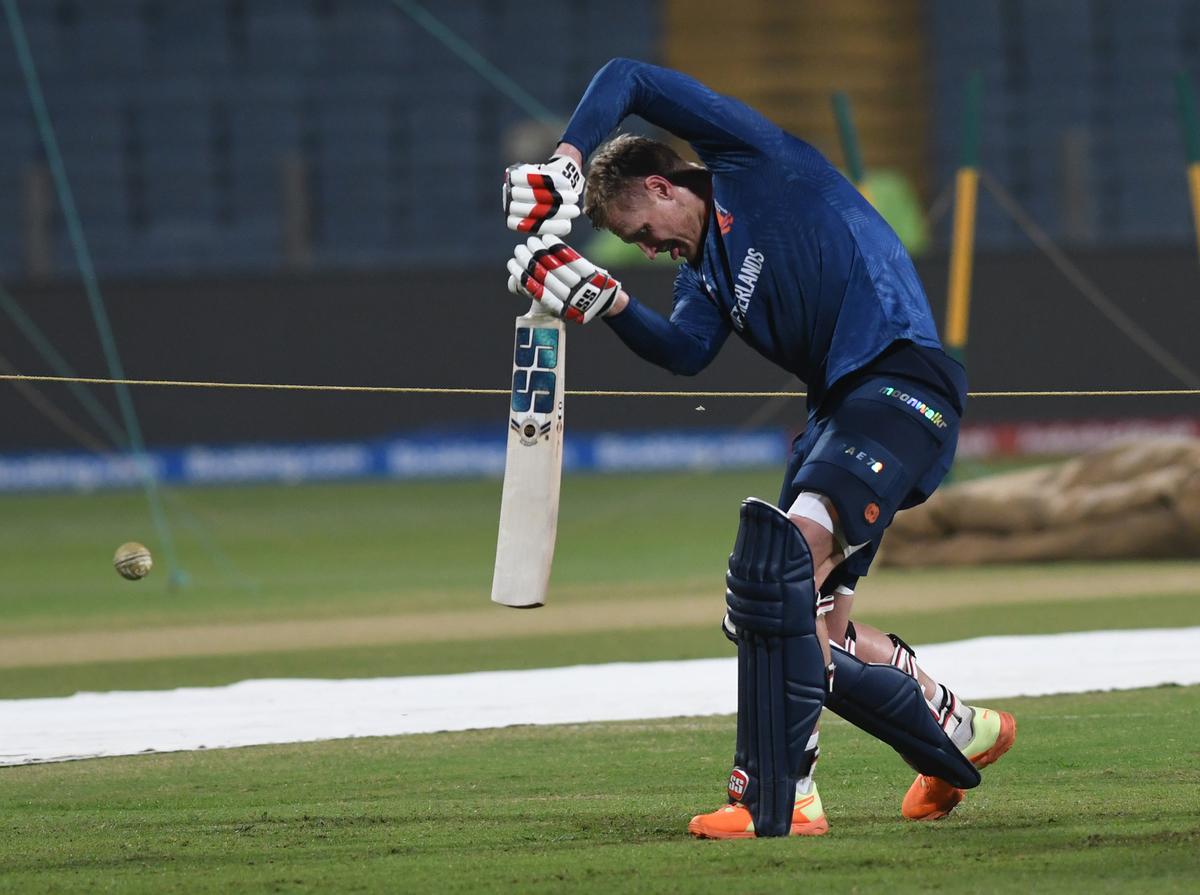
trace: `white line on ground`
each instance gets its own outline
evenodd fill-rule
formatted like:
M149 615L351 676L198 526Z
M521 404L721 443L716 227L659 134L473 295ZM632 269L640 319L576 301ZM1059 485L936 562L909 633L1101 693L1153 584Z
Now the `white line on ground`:
M733 658L670 662L622 663L533 670L356 680L253 680L222 687L136 692L79 693L68 698L0 700L0 766L96 757L499 727L522 724L577 723L733 713L736 709L736 666ZM971 701L1200 682L1200 627L981 638L918 648L921 666Z

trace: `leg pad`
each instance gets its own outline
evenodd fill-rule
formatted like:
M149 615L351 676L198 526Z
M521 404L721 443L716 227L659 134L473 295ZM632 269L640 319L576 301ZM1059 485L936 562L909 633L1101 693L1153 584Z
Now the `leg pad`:
M981 779L978 771L950 739L932 714L916 679L890 664L865 663L846 650L832 645L832 657L836 672L832 689L825 704L841 717L893 747L909 765L922 774L939 778L959 788L968 789L977 786Z
M804 538L783 512L762 501L750 499L742 503L740 527L727 574L727 611L738 637L738 736L729 795L749 808L757 836L781 836L790 833L796 783L808 774L813 757L806 749L826 696L826 674L816 633L816 595L812 578L812 559Z

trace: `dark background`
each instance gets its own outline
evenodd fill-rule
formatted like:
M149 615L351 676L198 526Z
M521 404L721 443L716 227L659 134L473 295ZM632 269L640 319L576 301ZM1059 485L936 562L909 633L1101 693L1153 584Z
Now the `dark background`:
M630 56L675 67L745 101L845 166L848 158L829 103L836 90L849 99L867 172L904 178L932 221L932 250L918 262L939 323L944 319L952 188L963 157L970 82L980 78L979 164L1103 291L1189 367L1199 368L1200 282L1185 172L1188 156L1177 91L1200 79L1200 4L1192 0L971 0L860 4L847 16L841 5L750 0L697 6L653 0L563 0L537 22L537 53L512 53L529 42L528 5L516 0L466 0L426 5L452 41L389 0L19 0L17 8L125 370L129 377L282 383L505 388L509 380L512 319L525 308L504 290L503 264L515 239L501 224L498 190L503 165L544 158L593 73L611 56ZM976 390L1171 387L1182 385L1089 305L985 189L980 197L968 371ZM0 281L77 372L101 378L110 374L82 286L64 204L51 185L47 141L31 105L32 80L7 33L0 35ZM354 438L436 428L503 424L503 397L135 388L132 397L150 445ZM569 333L569 388L765 390L801 388L732 338L717 362L693 381L676 378L629 355L602 323ZM567 408L571 429L796 426L805 417L802 400L579 398ZM0 387L0 451L99 446L107 439L77 395L63 385ZM1028 399L974 400L968 421L1200 414L1195 398ZM12 318L0 311L0 369L53 374ZM613 271L644 301L669 309L671 270L661 265ZM90 390L115 415L113 387ZM571 242L587 247L590 229L579 220Z
M513 319L525 306L505 290L501 258L492 269L423 271L388 274L336 273L294 278L109 281L103 291L126 374L132 378L352 385L507 388ZM972 390L1138 388L1174 388L1182 386L1096 311L1044 256L1026 253L983 253L976 257L968 365ZM503 415L503 397L264 392L137 387L133 396L148 444L358 438L432 428L494 425ZM1073 259L1118 305L1190 368L1200 367L1200 269L1191 249L1130 249L1071 253ZM602 322L568 329L568 389L799 390L802 386L732 337L713 365L694 379L672 376L631 355ZM683 427L795 426L804 418L802 400L602 398L580 396L570 402L567 415L572 429ZM83 289L75 283L11 289L13 296L81 376L109 375ZM969 421L1194 414L1194 398L1045 399L976 399L968 409ZM0 388L0 450L78 447L16 389ZM669 311L672 268L661 263L618 272L629 290L662 311ZM24 374L55 373L1 316L6 331L5 357ZM917 263L941 325L948 261L940 256ZM90 431L88 419L63 385L38 385L39 392ZM115 412L113 388L96 387L93 394Z

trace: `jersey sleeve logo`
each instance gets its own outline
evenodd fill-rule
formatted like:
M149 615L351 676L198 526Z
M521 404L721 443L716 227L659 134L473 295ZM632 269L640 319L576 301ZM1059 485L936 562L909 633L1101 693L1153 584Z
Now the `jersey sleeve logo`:
M714 203L716 218L721 235L728 235L733 228L734 218L733 214L726 210L714 199Z

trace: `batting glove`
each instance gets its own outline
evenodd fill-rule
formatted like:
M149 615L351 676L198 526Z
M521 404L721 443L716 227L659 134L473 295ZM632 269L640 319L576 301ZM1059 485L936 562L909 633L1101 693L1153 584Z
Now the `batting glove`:
M525 244L516 246L513 258L506 263L510 275L508 286L510 292L537 300L549 313L561 318L583 324L604 313L613 303L622 286L604 270L597 267L555 236L550 235L544 238L530 237Z
M518 232L564 236L570 232L572 220L579 215L583 181L579 168L571 158L556 155L544 164L524 164L511 166L506 169L503 191L503 206L508 228Z

